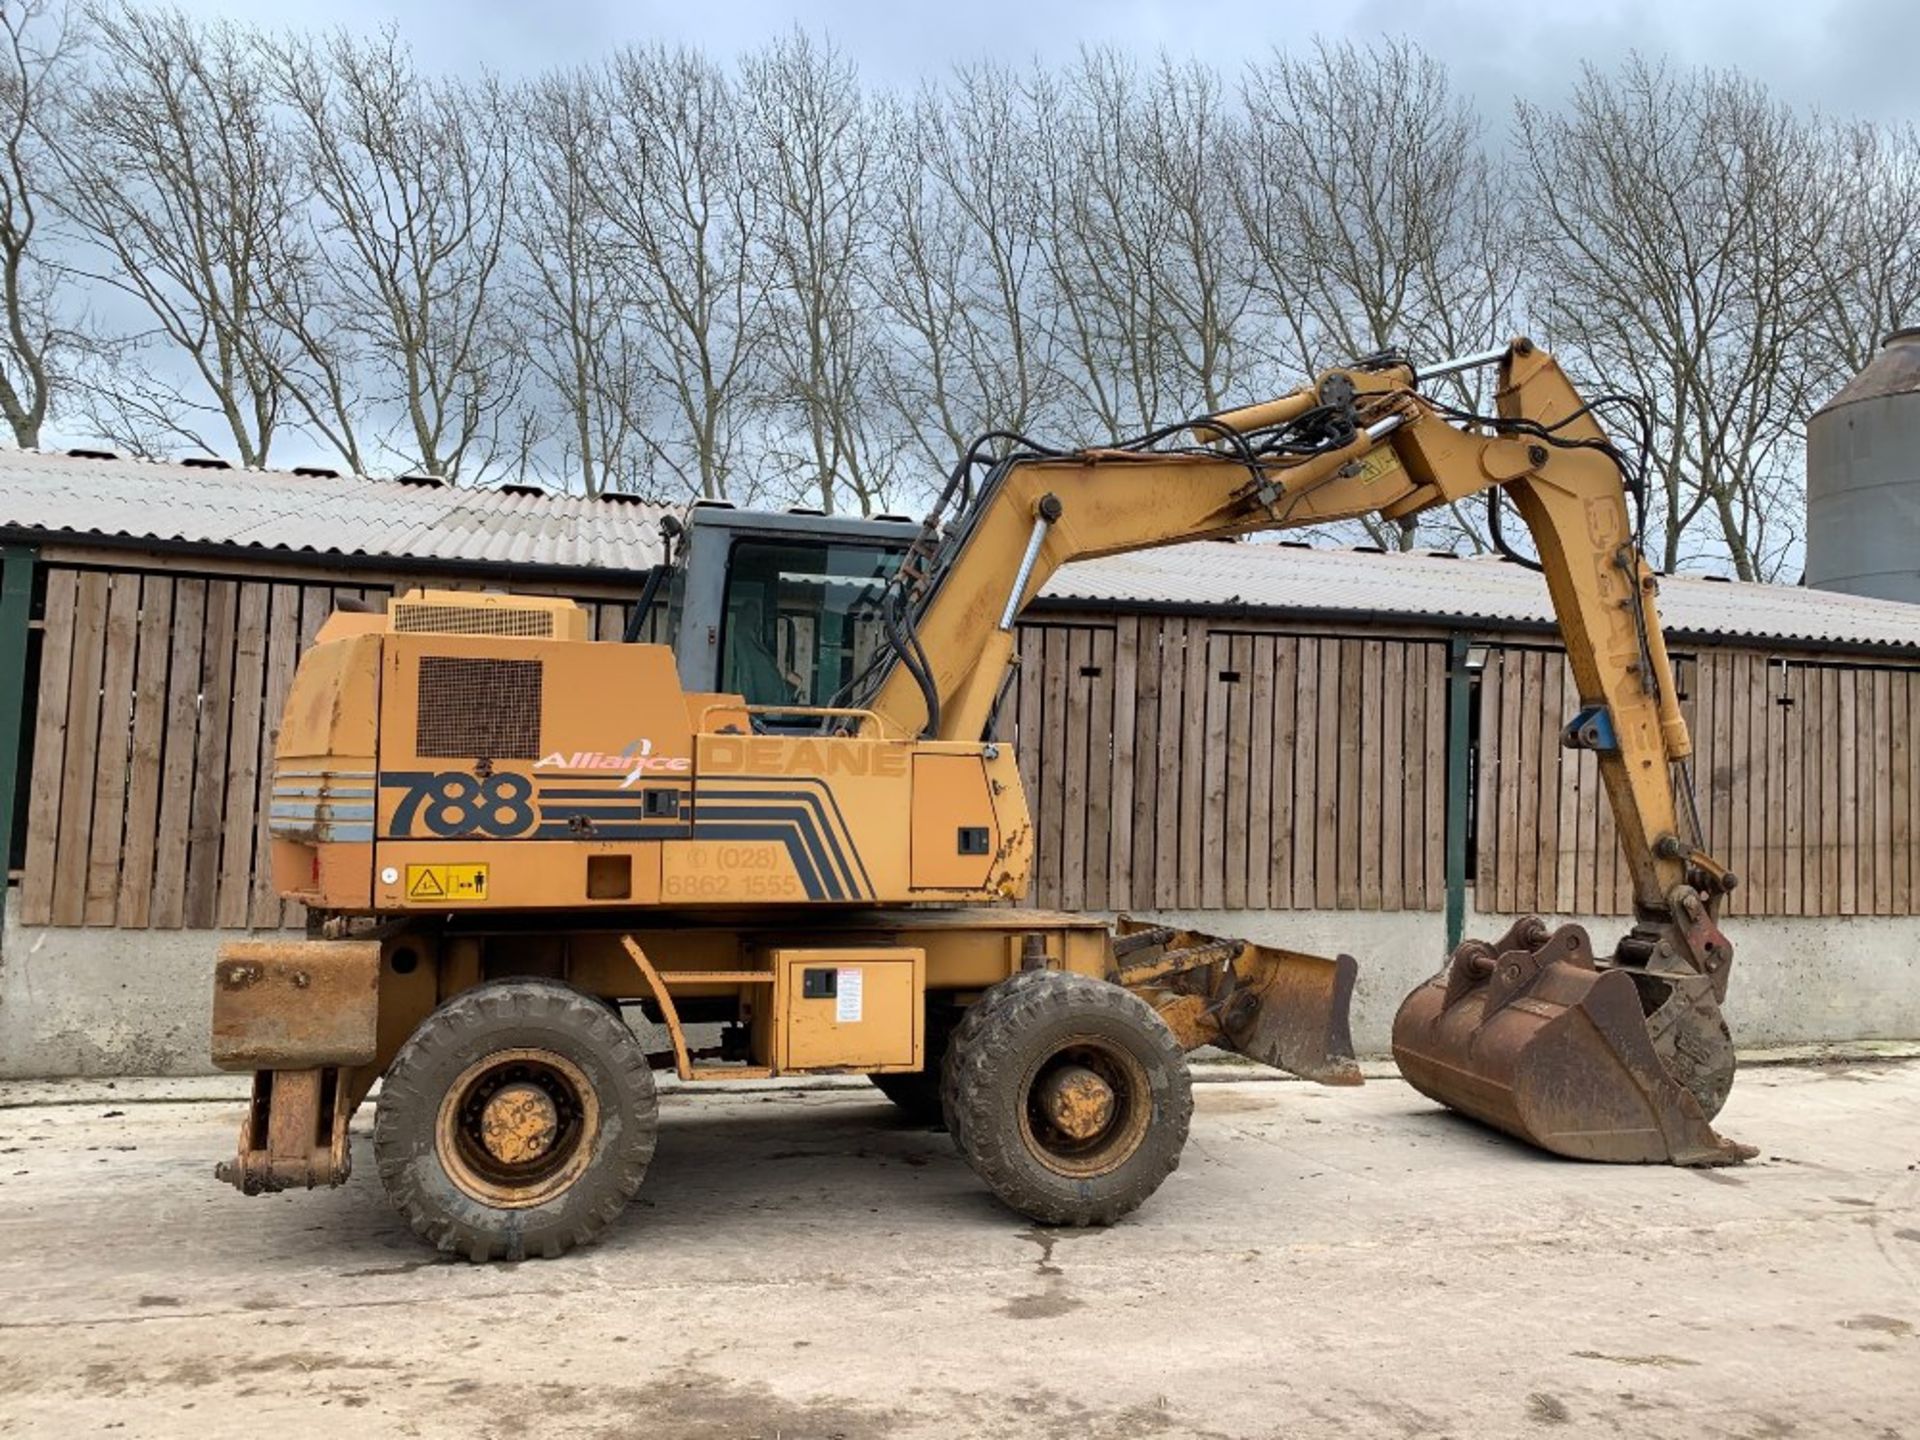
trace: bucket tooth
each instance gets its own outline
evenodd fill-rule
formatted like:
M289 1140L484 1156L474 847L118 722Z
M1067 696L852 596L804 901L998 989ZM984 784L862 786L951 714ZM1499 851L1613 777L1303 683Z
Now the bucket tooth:
M1460 946L1446 969L1413 991L1402 1004L1393 1027L1393 1055L1405 1079L1429 1098L1554 1154L1592 1161L1700 1165L1736 1163L1756 1153L1715 1133L1695 1094L1670 1073L1656 1050L1632 971L1596 966L1585 930L1570 924L1550 933L1538 917L1527 917L1493 945L1470 941Z

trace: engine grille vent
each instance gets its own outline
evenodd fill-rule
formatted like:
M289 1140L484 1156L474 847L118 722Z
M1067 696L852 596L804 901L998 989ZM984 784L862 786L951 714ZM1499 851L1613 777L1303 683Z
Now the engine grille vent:
M468 759L537 759L541 753L540 726L543 666L540 661L424 656L420 660L416 754L422 757Z
M497 606L459 606L396 602L391 607L392 629L397 632L420 632L531 638L552 638L554 631L554 616L551 610Z

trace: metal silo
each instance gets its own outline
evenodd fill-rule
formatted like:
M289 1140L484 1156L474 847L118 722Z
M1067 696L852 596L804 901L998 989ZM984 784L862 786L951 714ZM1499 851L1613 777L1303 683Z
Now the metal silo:
M1920 326L1891 332L1872 361L1811 418L1808 429L1808 517L1806 582L1809 586L1920 604Z

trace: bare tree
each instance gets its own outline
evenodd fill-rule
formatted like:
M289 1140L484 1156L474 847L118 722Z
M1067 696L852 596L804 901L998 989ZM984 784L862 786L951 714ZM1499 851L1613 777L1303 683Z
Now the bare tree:
M1814 262L1819 289L1816 320L1809 330L1804 361L1814 382L1836 390L1847 376L1867 363L1888 331L1920 322L1920 133L1911 125L1884 127L1865 122L1823 123L1818 136L1824 180L1816 198L1825 207Z
M1011 72L994 66L959 70L945 88L926 87L910 101L889 105L882 114L881 213L870 263L873 289L890 321L886 363L879 372L879 385L900 432L911 437L933 475L942 473L973 438L991 429L1025 432L1050 424L1061 387L1049 328L1033 323L1043 291L1042 224L1033 139L1021 84Z
M1030 94L1046 234L1047 322L1053 330L1066 384L1081 403L1068 428L1078 439L1099 440L1136 432L1179 409L1177 367L1159 272L1173 226L1141 165L1144 85L1132 61L1113 51L1087 51L1059 78L1036 72Z
M1511 331L1520 283L1519 255L1496 208L1479 120L1468 102L1453 93L1444 67L1406 41L1368 48L1319 42L1309 56L1275 53L1246 70L1241 91L1248 118L1247 154L1286 161L1250 165L1236 192L1255 267L1256 287L1280 368L1298 373L1397 347L1427 359L1488 346ZM1362 522L1377 544L1410 549L1423 539L1480 545L1477 523L1455 511L1397 522ZM1469 391L1454 396L1471 404L1479 398Z
M514 224L520 260L513 290L516 310L524 317L520 344L531 365L545 380L560 413L550 416L562 463L588 494L643 488L649 471L636 421L642 406L642 372L637 335L623 322L634 303L616 250L618 232L603 213L599 199L603 175L621 159L612 137L615 122L590 76L573 74L546 76L519 97L524 123L516 138L521 150ZM538 436L523 431L525 464L538 452Z
M184 443L215 451L224 436L247 466L264 464L282 424L286 399L273 354L279 338L263 311L263 282L285 256L298 204L290 150L275 115L248 34L227 24L198 25L176 11L94 7L85 12L93 40L94 74L70 95L73 111L60 152L59 203L104 261L95 277L144 312L145 322L90 385L86 407L101 433L139 450Z
M929 489L958 450L983 430L1016 430L1049 442L1098 441L1261 396L1314 369L1397 347L1416 361L1490 347L1532 323L1592 389L1618 388L1647 402L1657 559L1770 579L1798 553L1804 416L1897 325L1920 320L1920 133L1794 112L1744 77L1630 62L1584 75L1559 104L1517 107L1512 145L1495 145L1440 63L1406 42L1272 53L1228 77L1211 63L1088 51L1058 68L969 67L908 94L872 93L832 43L795 32L728 67L696 51L644 47L504 93L494 80L426 80L393 35L284 38L91 0L84 45L68 51L54 0L18 0L0 12L0 305L0 407L17 442L37 443L55 403L133 449L220 448L260 465L294 431L328 444L355 470L395 461L451 475L558 472L570 487L789 499L866 512ZM1486 543L1478 510L1335 528L1389 546ZM1492 404L1478 372L1448 379L1441 397L1473 415Z
M604 161L588 179L597 213L607 228L607 256L618 277L637 380L631 401L632 423L658 471L698 497L750 499L760 483L753 467L740 462L766 367L761 332L769 279L759 241L765 202L747 158L746 118L725 73L698 53L655 48L623 52L613 60L593 93L593 101L610 118Z
M1801 336L1817 312L1822 174L1810 127L1750 80L1707 71L1680 73L1635 57L1613 76L1588 69L1560 113L1518 106L1518 140L1531 200L1543 223L1536 263L1539 307L1551 339L1591 373L1625 385L1646 399L1654 422L1653 470L1662 568L1722 557L1742 579L1774 579L1798 540L1802 468L1793 438L1808 404L1804 368L1795 362Z
M850 506L869 514L886 503L897 463L896 437L877 432L870 404L880 352L865 287L873 210L874 127L854 69L836 50L797 32L748 57L741 66L753 152L750 178L763 206L768 302L763 337L774 368L767 391L767 451L771 464L794 494L811 491L828 513Z
M1248 151L1243 121L1230 111L1218 72L1196 61L1178 64L1163 58L1145 95L1138 144L1138 162L1150 187L1151 204L1167 219L1167 230L1153 270L1156 321L1167 330L1167 355L1177 396L1185 409L1219 410L1241 391L1260 363L1248 332L1254 292L1252 246L1235 209L1235 198L1258 163Z
M315 226L310 196L297 237L289 241L280 262L261 276L262 314L277 331L276 343L263 350L262 358L306 431L334 450L353 474L370 473L372 436L380 430L380 420L365 391L365 370L375 338L355 314L341 304L323 234Z
M881 140L876 168L881 196L877 233L868 266L868 281L887 318L874 392L931 467L950 463L972 434L986 428L977 423L980 397L966 374L971 320L965 304L973 248L961 226L959 203L931 176L918 147L923 137L942 128L941 101L930 93L911 106L886 99L877 105Z
M1084 411L1069 428L1084 439L1105 439L1225 406L1251 382L1262 358L1248 331L1252 260L1233 200L1242 167L1243 126L1211 67L1163 59L1145 75L1130 59L1110 51L1088 51L1058 78L1037 74L1028 93L1045 236L1045 315L1066 382Z
M0 346L0 406L18 446L37 448L53 397L82 348L81 335L64 312L76 297L55 251L60 238L51 234L47 188L56 169L50 146L59 142L67 113L58 96L72 81L73 69L64 12L52 10L41 0L0 6L0 202L0 306L4 307L5 341Z
M512 173L507 107L497 84L485 76L462 86L423 78L392 32L368 42L337 34L321 44L295 38L275 48L279 93L297 116L300 162L311 181L320 242L314 290L304 303L327 316L335 354L348 342L357 347L368 402L398 418L381 443L405 462L450 478L483 473L499 445L510 451L516 372L499 300ZM342 412L338 429L351 429Z

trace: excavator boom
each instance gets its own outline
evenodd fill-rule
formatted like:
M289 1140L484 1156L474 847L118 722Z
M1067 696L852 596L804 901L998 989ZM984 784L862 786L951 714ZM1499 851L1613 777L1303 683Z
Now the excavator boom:
M1691 746L1657 615L1655 576L1641 556L1629 508L1629 466L1552 356L1522 338L1503 348L1419 372L1392 356L1329 372L1289 396L1199 420L1177 441L1164 432L1130 447L1003 456L952 524L937 509L900 576L893 619L898 660L863 699L877 728L953 741L979 738L1014 663L1013 624L1022 606L1064 563L1196 539L1228 538L1372 515L1394 520L1483 495L1512 503L1532 536L1581 701L1564 743L1594 751L1632 880L1636 924L1609 955L1596 956L1584 931L1527 918L1496 943L1468 942L1399 1011L1394 1054L1408 1080L1432 1098L1556 1153L1601 1160L1722 1163L1751 1154L1710 1129L1733 1078L1733 1050L1721 1012L1733 950L1714 920L1720 898L1735 882L1705 851L1691 791ZM1301 1007L1304 977L1326 997L1352 982L1339 961L1252 959L1234 960L1243 1037L1258 1033L1256 989ZM1475 365L1498 366L1496 413L1478 417L1438 404L1419 382ZM1175 1028L1207 1010L1193 979L1123 967L1114 977L1147 995ZM963 462L947 492L964 496L972 480Z

